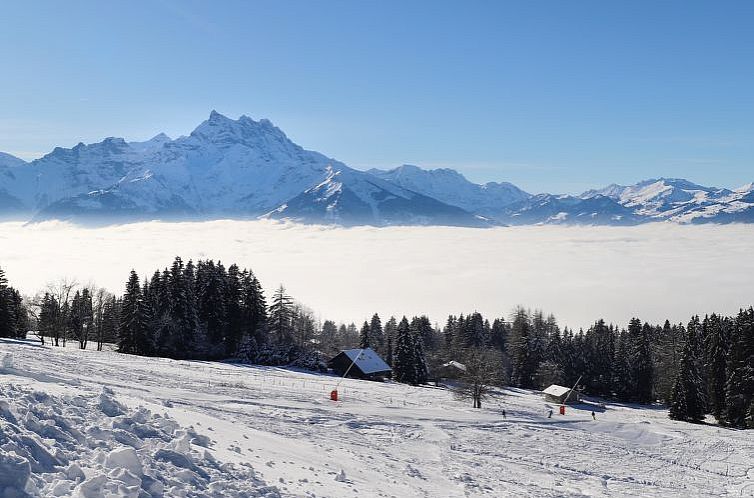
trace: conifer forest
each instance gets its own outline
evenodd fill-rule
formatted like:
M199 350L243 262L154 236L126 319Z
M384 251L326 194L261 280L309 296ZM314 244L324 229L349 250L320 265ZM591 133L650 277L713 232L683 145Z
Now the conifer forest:
M701 423L710 414L722 425L738 428L754 428L754 308L741 309L736 316L694 315L685 323L649 324L636 317L627 324L614 325L599 317L586 331L560 326L554 316L517 307L508 316L486 317L476 312L448 316L443 323L432 322L427 316L367 316L362 324L317 319L315 313L289 295L281 284L269 297L252 270L211 260L185 261L177 256L171 265L144 277L131 270L121 296L66 280L52 283L32 297L23 297L8 281L0 268L0 338L36 338L42 343L61 347L72 341L82 349L102 349L107 345L127 354L195 360L230 360L265 365L278 365L325 371L328 359L343 349L372 348L391 366L393 381L419 386L441 378L466 375L446 371L448 362L466 363L486 372L486 383L541 390L552 384L577 387L584 394L627 403L668 405L670 419Z

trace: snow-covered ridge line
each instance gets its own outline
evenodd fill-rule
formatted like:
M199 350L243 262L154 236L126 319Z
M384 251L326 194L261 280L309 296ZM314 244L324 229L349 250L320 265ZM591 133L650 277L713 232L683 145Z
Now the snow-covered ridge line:
M612 185L577 196L542 194L532 195L507 182L475 184L453 169L426 170L409 164L389 170L359 171L315 151L304 150L267 119L256 121L244 115L234 120L214 111L189 135L173 139L162 133L145 142L129 142L113 136L89 145L81 143L69 149L58 147L42 158L28 162L0 152L0 219L33 220L59 219L103 223L149 220L282 218L301 222L346 225L421 225L488 226L499 224L558 224L625 225L664 220L682 223L705 223L754 222L754 186L750 184L734 190L700 186L683 179L653 179L630 186Z

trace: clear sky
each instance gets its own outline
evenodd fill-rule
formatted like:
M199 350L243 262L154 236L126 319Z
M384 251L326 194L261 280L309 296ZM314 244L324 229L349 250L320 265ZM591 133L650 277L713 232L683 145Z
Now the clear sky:
M268 117L300 145L322 152L357 168L390 167L408 163L429 167L454 167L474 181L509 180L531 191L575 192L613 182L630 183L649 177L678 176L708 184L731 187L754 181L754 1L477 1L218 1L168 0L116 2L5 1L0 12L0 150L30 159L50 151L54 146L96 141L109 135L144 140L162 131L174 136L188 133L214 109L231 116Z

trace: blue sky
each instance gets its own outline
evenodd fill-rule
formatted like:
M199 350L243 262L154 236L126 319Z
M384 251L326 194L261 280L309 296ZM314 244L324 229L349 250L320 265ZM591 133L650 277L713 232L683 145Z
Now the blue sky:
M39 157L57 145L68 146L113 135L144 140L163 130L172 136L188 133L214 109L233 117L269 118L298 143L360 168L391 167L405 163L458 169L475 181L511 181L531 191L575 192L612 182L631 183L648 177L679 176L703 183L731 187L754 181L754 2L638 1L471 1L283 1L277 2L164 0L130 2L72 1L5 2L0 14L0 149L27 158Z

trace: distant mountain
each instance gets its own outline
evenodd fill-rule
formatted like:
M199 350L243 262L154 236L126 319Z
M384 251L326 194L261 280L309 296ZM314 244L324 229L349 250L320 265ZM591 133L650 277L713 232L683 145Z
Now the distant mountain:
M24 210L24 204L16 195L13 189L8 187L14 184L17 170L15 169L27 163L21 159L9 154L0 152L0 220L7 219L12 219L23 214Z
M190 135L173 139L162 133L145 142L128 142L115 136L90 145L81 143L69 149L58 147L42 158L28 162L0 152L0 219L42 220L61 219L100 224L155 219L169 220L248 219L263 217L301 222L346 225L446 225L476 227L503 224L561 224L626 225L665 220L681 223L754 223L754 187L750 184L735 190L697 185L686 180L662 178L644 181L631 186L613 185L576 196L545 194L532 195L507 182L475 184L453 169L426 170L409 164L389 170L359 171L315 151L306 150L296 144L268 120L254 120L244 115L235 121L214 111Z
M103 223L150 219L198 219L274 217L289 218L308 223L335 222L342 224L446 224L476 226L486 223L471 213L426 197L347 166L317 152L306 150L292 142L284 133L267 120L255 121L245 115L234 121L214 111L190 135L173 140L161 133L149 141L129 143L120 138L109 138L97 144L80 144L71 149L57 148L45 157L14 169L18 173L4 185L19 201L33 220L58 219ZM342 192L327 203L320 197L311 197L318 187L336 174ZM311 206L302 204L308 198Z
M439 225L462 226L490 226L491 222L483 217L477 217L458 207L446 204L435 199L407 189L369 174L346 168L338 170L330 169L327 178L322 182L298 195L268 215L273 218L284 218L301 221L346 225L374 224L381 225Z
M631 186L611 185L602 189L585 192L580 198L587 199L597 196L607 196L648 220L668 220L681 223L696 223L715 222L719 223L740 222L751 222L754 211L754 202L752 202L752 185L750 184L734 191L723 188L701 186L684 179L660 178L643 181Z
M491 182L481 185L470 182L463 175L452 169L443 169L425 170L413 165L405 165L389 170L370 169L368 173L410 190L414 191L468 211L492 218L496 218L503 215L507 206L527 200L532 196L514 185L506 182L500 183Z
M0 173L4 168L9 167L19 166L26 163L23 160L10 154L5 153L0 151Z
M646 221L646 219L607 196L595 195L586 199L565 195L539 194L523 201L509 206L506 214L498 219L512 225L551 224L602 225L633 225Z

